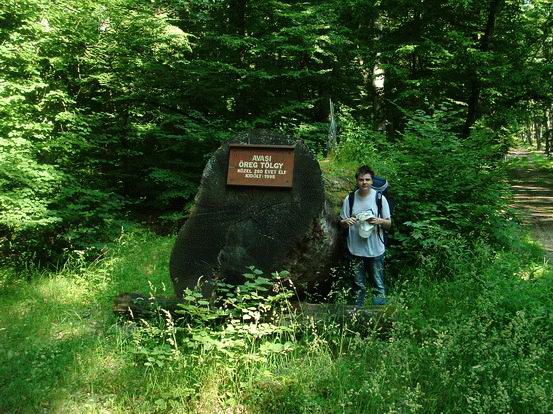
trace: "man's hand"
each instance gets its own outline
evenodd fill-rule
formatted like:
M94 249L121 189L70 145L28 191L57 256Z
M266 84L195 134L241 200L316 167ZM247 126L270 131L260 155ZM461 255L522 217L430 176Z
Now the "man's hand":
M345 228L350 227L348 226L354 225L357 221L358 220L354 217L350 217L352 218L346 218L348 219L341 220L341 225Z
M369 223L375 225L380 225L383 227L387 230L391 227L391 220L389 219L380 218L376 217L372 217L368 219L368 221Z

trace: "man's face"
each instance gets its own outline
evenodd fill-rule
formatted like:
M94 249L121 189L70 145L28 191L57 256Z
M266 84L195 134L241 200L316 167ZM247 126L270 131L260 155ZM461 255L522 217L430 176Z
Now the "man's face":
M360 175L357 179L357 185L360 190L367 190L371 188L373 181L373 180L370 174L363 174L365 175Z

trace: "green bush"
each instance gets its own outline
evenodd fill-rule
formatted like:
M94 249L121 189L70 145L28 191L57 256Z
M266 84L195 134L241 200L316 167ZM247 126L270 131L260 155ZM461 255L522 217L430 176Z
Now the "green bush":
M49 265L64 261L67 252L84 251L97 254L99 247L117 235L131 210L140 218L163 216L156 222L172 229L182 219L195 194L206 155L230 134L221 122L182 105L183 101L172 77L187 78L174 72L187 63L184 55L191 51L187 36L153 5L122 1L104 2L70 1L66 4L36 0L22 1L6 0L0 12L0 191L0 261L22 266L29 261ZM169 72L174 76L159 76Z
M337 163L349 166L352 175L358 165L365 164L371 165L377 173L388 179L395 204L389 256L398 258L403 269L406 263L432 262L440 275L452 274L448 267L449 257L453 255L465 255L473 249L475 241L485 239L496 246L510 243L508 227L508 201L510 195L504 170L499 162L500 149L493 146L494 135L484 129L475 129L469 138L463 140L456 132L455 117L445 108L430 115L420 112L411 115L404 132L393 142L387 142L378 134L371 131L352 119L345 117L341 141L335 155Z
M506 213L510 193L506 183L505 172L497 161L497 157L489 142L493 137L485 130L476 130L468 139L462 139L454 133L443 112L437 112L432 116L421 113L415 114L408 123L394 154L395 173L393 177L394 193L397 204L394 221L397 230L394 236L399 254L422 257L432 257L435 261L452 254L467 254L474 246L475 241L485 239L492 243L502 243L501 236L506 223Z

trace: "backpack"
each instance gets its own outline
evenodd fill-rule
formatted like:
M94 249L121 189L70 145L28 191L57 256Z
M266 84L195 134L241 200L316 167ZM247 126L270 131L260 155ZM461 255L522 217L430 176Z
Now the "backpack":
M376 191L377 217L382 217L382 196L385 196L388 202L391 217L393 214L393 210L395 205L389 191L389 183L385 178L377 176L373 176L373 183L371 187ZM348 196L349 210L349 216L352 216L353 207L355 198L355 191L351 191ZM388 231L381 230L383 234L381 237L380 231L378 235L381 241L386 245L388 242Z

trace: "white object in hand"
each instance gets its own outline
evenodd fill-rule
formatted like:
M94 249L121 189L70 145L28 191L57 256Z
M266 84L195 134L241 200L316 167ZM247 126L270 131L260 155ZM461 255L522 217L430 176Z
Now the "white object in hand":
M356 215L356 217L359 223L359 233L360 237L364 238L368 238L372 232L375 226L371 224L367 221L371 218L375 218L374 214L370 211L364 211L360 213Z

